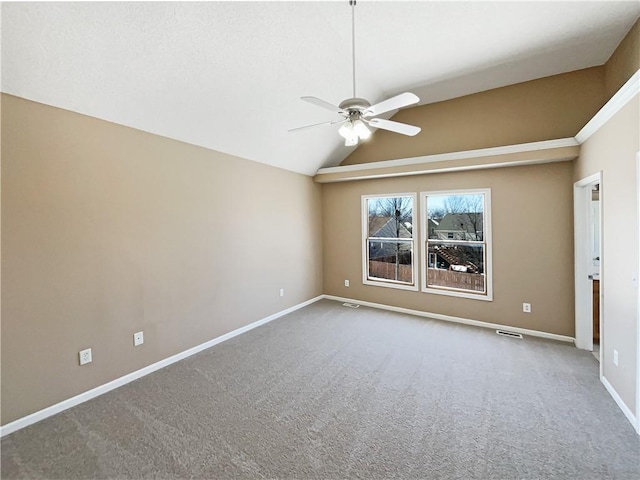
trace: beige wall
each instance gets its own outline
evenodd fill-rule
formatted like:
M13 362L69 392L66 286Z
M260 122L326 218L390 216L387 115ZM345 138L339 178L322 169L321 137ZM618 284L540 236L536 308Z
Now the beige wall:
M340 164L347 165L460 151L569 137L573 137L640 67L640 19L631 28L605 65L547 77L478 93L449 100L402 110L393 116L393 120L420 126L423 130L415 137L401 137L397 134L378 129L369 142L362 144Z
M638 20L630 30L606 63L605 66L605 83L606 97L609 98L615 94L618 90L632 75L640 69L640 20Z
M80 115L2 95L2 224L2 425L319 294L324 293L573 336L573 314L571 181L601 169L605 171L605 335L612 347L604 352L606 376L633 411L635 394L634 294L629 284L628 248L634 248L629 198L634 198L632 151L637 151L638 104L628 106L587 142L573 172L570 163L318 185L310 178ZM360 195L371 193L474 187L493 188L494 258L494 302L483 302L361 285ZM606 65L527 82L399 112L393 119L422 126L424 131L414 139L380 131L345 160L344 165L513 144L573 136L640 66L640 27L637 21ZM92 346L95 361L86 367L77 366L77 350ZM144 330L145 346L133 349L131 334ZM620 367L611 364L611 348L620 351ZM523 300L534 304L531 315L520 312ZM630 235L616 235L621 223ZM345 278L352 280L350 289L342 286ZM287 289L284 299L277 295L281 287Z
M354 181L323 185L324 290L327 294L453 316L571 336L574 332L573 307L572 162L457 173L436 174L388 179ZM494 300L490 302L365 285L362 281L361 195L486 187L492 188L493 256ZM532 314L522 313L522 302L532 303ZM350 287L344 287L344 279L350 279Z
M636 176L636 152L640 152L640 98L638 95L630 102L582 145L580 157L575 163L574 180L579 180L599 171L603 172L603 189L601 197L603 213L602 275L601 289L604 297L603 306L604 349L602 355L605 376L633 413L636 409L635 398L636 394L637 312L638 283L631 280L638 276L638 220ZM619 366L615 366L612 361L614 348L619 351Z
M423 129L416 137L408 137L378 129L370 140L357 148L341 165L345 165L452 152L562 138L572 137L587 123L606 101L604 90L604 67L595 67L500 88L437 103L402 110L394 116L393 120L419 126Z
M633 26L604 65L505 87L438 103L402 110L392 119L421 126L424 130L414 139L378 130L369 142L360 146L341 165L347 165L567 137L573 137L640 67L640 19ZM517 260L512 244L500 245L499 220L494 219L495 304L437 298L421 294L362 286L359 282L355 288L345 289L340 282L348 275L359 278L360 261L347 260L349 254L361 248L351 237L346 252L338 248L338 238L357 215L354 209L360 194L424 188L423 184L459 188L463 185L480 183L489 172L422 177L419 186L412 179L357 182L324 186L325 230L325 292L399 306L573 335L573 312L565 300L573 297L573 279L567 275L573 270L572 251L564 251L549 268L560 266L561 276L546 275L532 264L535 281L527 286L507 268ZM604 171L604 250L603 273L605 348L603 354L605 375L631 410L636 411L636 351L637 286L630 281L637 273L638 257L635 156L640 147L640 115L637 98L582 145L582 154L576 162L571 180L566 177L566 165L534 168L564 168L564 176L555 178L555 186L551 187L547 179L537 179L521 168L508 170L514 183L499 188L519 187L512 193L517 197L533 187L539 189L545 198L549 189L566 192L567 183L585 177L600 170ZM545 223L537 228L545 230L554 224L553 235L545 235L546 246L532 244L531 248L552 252L556 245L572 245L573 219L568 217L573 204L566 198L549 210L564 220ZM518 313L519 303L534 285L542 285L545 291L535 303L551 306L564 305L559 311L562 321L556 323ZM507 202L500 205L494 201L494 216L516 217L518 210ZM611 361L614 347L620 354L620 365L616 368ZM331 218L336 211L338 216L350 216L332 224ZM531 236L529 225L524 224L518 231ZM501 267L497 257L510 258ZM350 206L340 213L341 204ZM499 182L499 177L491 175L491 180ZM501 285L503 273L508 281ZM541 202L530 198L534 206ZM492 171L502 176L506 171ZM537 212L540 218L548 213Z
M7 423L313 297L322 294L321 231L321 188L311 178L51 107L4 95L2 112L2 424ZM78 350L93 348L93 364L78 366ZM145 345L133 348L132 334L143 329ZM285 298L279 298L279 288L285 288Z

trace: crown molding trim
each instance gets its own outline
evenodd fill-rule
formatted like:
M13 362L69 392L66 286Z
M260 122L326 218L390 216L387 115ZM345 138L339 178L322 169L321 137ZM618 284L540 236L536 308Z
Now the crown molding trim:
M503 146L463 151L406 158L343 166L322 168L318 170L317 175L336 173L343 173L393 167L459 160L473 159L486 157L534 151L545 150L562 147L575 146L579 145L574 138L559 139Z
M314 179L318 183L329 183L381 178L397 177L461 171L478 170L559 162L574 160L579 154L579 144L573 137L538 142L458 152L395 160L375 162L341 167L333 167L319 170Z
M364 175L329 179L314 179L319 183L333 183L384 178L402 177L420 175L457 172L492 169L519 166L537 165L551 163L555 163L574 160L578 155L571 155L569 156L564 156L552 159L544 159L522 160L507 162L491 163L454 167L448 167L436 169L418 169L407 172L400 172L373 174L365 174Z
M316 182L323 183L391 177L455 171L486 169L501 167L571 160L574 158L561 157L556 159L543 161L530 159L525 161L501 162L499 165L490 160L483 163L482 158L540 151L564 147L579 146L604 125L619 111L640 93L640 70L638 70L573 138L566 138L464 151L422 156L342 166L322 168L318 170L314 178ZM425 168L426 164L461 160L469 160L469 165L440 168L436 166ZM391 171L395 168L409 166L422 166L413 170ZM361 175L353 175L352 172L362 172Z

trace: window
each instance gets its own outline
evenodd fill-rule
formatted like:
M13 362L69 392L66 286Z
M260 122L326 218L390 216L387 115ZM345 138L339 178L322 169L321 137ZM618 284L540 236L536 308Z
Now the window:
M432 293L487 300L492 300L491 263L490 193L489 189L421 193L423 218L422 257L429 260L422 267L422 291Z
M414 206L416 199L415 194L395 194L391 196L362 196L363 265L363 280L365 284L417 290L417 284L414 271Z

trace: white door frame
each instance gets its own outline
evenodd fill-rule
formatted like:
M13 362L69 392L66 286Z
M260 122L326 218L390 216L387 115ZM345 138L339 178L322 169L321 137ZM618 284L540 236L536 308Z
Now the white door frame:
M592 282L589 278L592 267L592 251L590 243L590 217L591 191L594 184L600 185L600 264L600 353L602 357L604 350L603 321L603 271L604 259L602 254L603 248L603 206L604 192L602 178L602 170L574 183L574 261L575 301L575 342L577 348L593 351L593 345L593 289ZM602 377L602 367L603 363L601 357L600 366L600 377Z
M640 151L638 151L636 155L636 182L637 204L637 221L638 233L637 231L638 249L639 255L637 269L634 276L637 288L637 322L636 331L637 329L636 358L637 362L636 369L636 407L635 414L637 422L636 431L640 435L640 277L639 279L640 273Z

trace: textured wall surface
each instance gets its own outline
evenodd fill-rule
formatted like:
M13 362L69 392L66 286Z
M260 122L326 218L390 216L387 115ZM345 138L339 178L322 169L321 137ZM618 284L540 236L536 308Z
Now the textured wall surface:
M306 300L322 293L320 186L309 177L237 158L81 115L4 95L2 110L2 420L4 424ZM78 350L93 348L93 364L78 366ZM134 349L132 334L144 330L145 344ZM285 297L279 297L279 288L285 288Z
M600 66L508 86L454 99L403 110L394 115L393 120L419 126L423 129L416 137L408 137L394 133L378 130L369 141L358 147L341 165L345 165L460 151L572 137L587 123L606 101L604 90L604 69Z
M573 303L572 162L562 162L553 164L456 173L435 174L400 178L356 181L323 185L324 291L329 294L395 306L571 336L574 332ZM386 194L473 188L491 188L492 214L494 298L492 302L367 285L362 284L361 195ZM522 313L522 302L532 303L532 314ZM344 279L350 279L350 287L344 287Z
M604 348L601 353L605 376L632 412L636 411L636 382L638 284L638 225L637 156L640 152L640 96L636 95L630 102L582 145L581 154L575 165L575 181L601 171L603 180L601 202L603 213L602 276L600 287L603 303ZM613 349L619 351L619 365L615 367L613 360Z
M605 85L607 98L613 96L617 91L632 75L640 69L640 20L638 20L630 30L611 56L605 65Z

